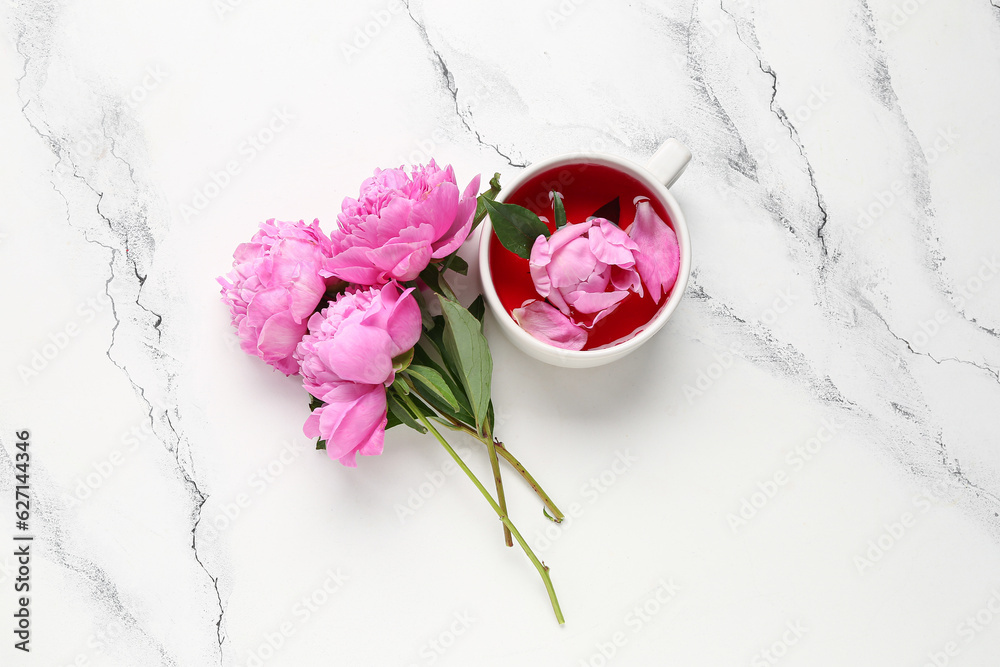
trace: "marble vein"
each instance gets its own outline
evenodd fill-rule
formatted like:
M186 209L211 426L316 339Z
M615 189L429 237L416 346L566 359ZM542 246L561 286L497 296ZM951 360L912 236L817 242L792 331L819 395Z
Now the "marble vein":
M958 459L949 457L947 446L943 438L943 434L939 432L936 441L940 450L942 464L949 473L964 486L972 490L978 495L989 499L996 507L1000 508L1000 497L972 481L968 477L962 469ZM994 511L994 517L1000 516L1000 511Z
M783 343L775 338L763 327L739 315L731 305L709 293L699 281L697 271L693 271L689 280L686 297L705 304L713 317L735 323L745 337L753 341L761 350L760 354L751 354L749 350L744 351L748 359L757 364L779 371L781 375L805 384L815 398L829 405L870 418L871 414L843 394L830 377L818 375L808 357L791 343Z
M136 183L134 166L117 152L117 140L107 128L108 111L103 109L99 125L101 134L111 143L113 156L124 166L133 185L132 191L119 187L115 188L116 198L121 200L123 213L107 213L103 209L107 189L93 181L112 183L120 180L112 170L93 167L89 176L73 156L70 139L51 130L45 116L42 98L51 54L49 47L61 5L43 0L18 6L15 16L15 48L23 61L23 71L16 81L16 91L22 103L22 113L28 124L55 156L52 187L67 206L67 223L81 232L85 240L109 252L105 292L110 299L114 322L105 356L122 372L146 407L150 425L167 450L172 453L175 466L192 501L191 524L191 548L195 563L211 582L218 613L215 630L218 663L223 665L225 636L223 627L225 611L219 588L219 578L206 567L199 550L197 531L203 507L208 498L195 479L189 450L187 465L179 458L183 438L170 419L168 405L176 411L176 399L169 394L177 373L176 365L162 363L168 356L157 352L162 341L164 315L139 302L149 273L139 267L151 265L156 245L153 231L145 214L130 218L128 204L150 198ZM92 582L97 600L101 590L116 590L110 580L97 565L78 555L69 553L64 549L59 524L52 522L54 550L63 566ZM146 346L155 352L146 359L122 347L119 330L126 323L146 339L154 331L157 344ZM112 610L129 625L136 625L136 620L113 593ZM167 388L162 401L146 396L151 387ZM101 223L97 226L86 221L86 199L91 200L90 209ZM60 170L64 166L73 179L58 186ZM176 663L159 647L164 661L172 665ZM73 182L81 184L85 191L72 189ZM29 111L29 107L40 107L42 112ZM143 379L136 378L136 371L142 372ZM120 293L134 293L131 299Z
M756 60L760 71L768 76L771 80L771 91L769 103L769 108L779 121L787 130L790 138L796 147L803 160L810 185L815 195L820 217L815 233L820 245L821 253L824 258L829 255L824 230L829 220L827 208L822 195L819 190L814 170L810 162L798 132L781 106L777 103L778 85L778 79L777 74L771 66L763 61L758 49L745 40L740 30L738 19L725 6L724 0L720 0L720 10L731 18L733 22L736 35L740 42L749 50ZM825 267L825 262L820 265L821 273Z
M883 100L885 106L900 122L907 140L910 159L919 167L912 172L911 183L919 205L924 214L919 220L923 233L921 237L926 247L927 259L935 274L939 288L952 304L959 315L981 332L995 338L1000 338L1000 330L985 326L967 313L965 308L959 305L960 300L952 283L943 271L946 261L937 230L931 223L935 216L931 192L928 161L906 117L891 80L891 73L884 45L877 35L875 18L867 0L861 0L867 41L872 51L871 56L876 65L880 87L884 91Z
M969 360L953 357L943 357L939 359L928 352L921 352L916 350L910 341L899 335L894 331L881 313L873 308L869 310L884 326L888 333L899 342L903 343L909 352L915 355L926 357L930 359L937 364L941 365L945 362L953 362L974 367L988 374L1000 385L1000 372L992 368L987 364L982 364Z
M100 613L105 617L111 617L121 622L125 631L138 634L144 644L151 646L163 665L173 666L178 665L160 641L146 632L139 621L129 610L121 599L122 595L120 588L112 577L94 561L67 549L65 545L72 537L67 533L66 509L58 488L42 470L35 469L33 473L32 489L34 514L32 518L36 534L44 536L43 549L45 554L52 558L66 570L75 574L79 583L87 592L90 599L96 602ZM0 479L0 487L9 498L14 495L13 482L14 476L3 475ZM0 446L0 462L3 468L14 469L14 463L6 447Z
M456 115L466 130L473 136L479 144L494 151L512 167L521 168L527 167L527 163L522 160L515 162L511 156L501 151L498 145L487 142L473 123L471 111L463 111L459 102L459 91L455 77L440 51L435 47L430 39L425 24L414 15L409 0L402 0L409 17L416 27L421 39L431 53L433 64L440 74L446 89L453 102Z
M728 131L738 142L738 156L728 158L729 165L736 171L752 181L758 182L757 165L735 123L715 93L705 74L705 70L698 58L694 57L692 49L692 35L696 19L697 5L692 6L691 16L687 25L683 30L686 43L687 66L691 71L693 80L698 83L703 98ZM789 226L785 226L793 235L796 231Z

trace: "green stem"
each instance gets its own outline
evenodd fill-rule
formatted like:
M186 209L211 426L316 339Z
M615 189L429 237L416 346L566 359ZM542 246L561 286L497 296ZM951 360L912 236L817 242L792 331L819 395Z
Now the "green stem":
M506 448L501 441L495 440L495 450L499 452L508 462L526 481L539 497L552 514L553 519L556 523L560 523L564 520L564 515L529 472Z
M482 437L472 428L450 417L445 416L451 423L453 429L467 433L489 447L492 442L495 450L521 475L552 514L552 518L555 523L561 523L565 517L548 495L536 480L511 452L505 447L501 441Z
M487 446L496 489L498 494L497 498L498 504L503 516L508 514L502 482L497 452L492 439L489 439ZM504 524L503 531L506 546L511 547L513 546L511 531L508 526Z
M418 410L407 395L397 392L399 398L419 419L434 436L473 483L488 502L503 523L510 531L538 571L544 583L558 623L562 624L565 622L548 572L549 568L540 562L509 518L466 464L450 445L425 416L422 412Z
M500 468L496 450L492 445L492 440L487 440L480 436L477 432L462 425L460 429L481 441L488 444L487 446L493 475L498 496L497 495L498 504L504 515L508 514L502 481ZM505 524L503 528L505 545L509 547L513 547L513 542L510 530ZM431 402L421 395L420 392L415 386L411 386L411 390L430 404ZM461 423L449 418L449 420L456 424Z

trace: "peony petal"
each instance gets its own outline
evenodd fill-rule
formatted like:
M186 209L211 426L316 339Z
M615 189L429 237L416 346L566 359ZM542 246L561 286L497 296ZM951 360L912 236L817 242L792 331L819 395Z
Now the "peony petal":
M432 258L439 259L445 257L459 248L466 240L470 232L475 215L477 204L477 196L480 180L480 175L476 175L466 188L458 205L455 217L450 229L432 245L433 251Z
M263 360L276 366L281 361L279 369L287 375L298 374L298 363L290 359L296 347L306 332L306 324L295 322L288 310L272 315L264 324L260 331L256 347L258 353Z
M354 457L356 450L363 448L373 452L376 448L380 453L386 420L386 393L383 386L345 383L332 401L317 410L322 412L319 428L321 436L325 438L328 456L339 459L343 464L352 467L356 466Z
M394 240L402 231L421 226L412 218L414 209L417 203L399 194L389 199L376 215L370 215L365 218L365 223L352 230L352 234L357 235L363 233L359 240L363 245L370 247L378 247ZM433 228L429 226L425 236L429 240L434 237Z
M598 313L609 309L615 306L628 296L628 292L620 291L595 293L582 291L576 291L565 295L567 302L576 310L581 313L588 314Z
M320 422L320 415L321 407L311 413L303 425L303 434L310 438L318 438L320 434L319 426Z
M635 218L627 233L635 242L639 249L635 253L637 270L654 301L659 301L661 297L673 287L679 271L680 254L676 234L657 214L649 202L649 200L637 202Z
M635 268L622 268L618 266L612 266L610 274L611 283L616 290L623 291L635 291L641 298L643 295L643 286L639 275Z
M634 241L622 230L607 219L592 219L596 224L590 231L589 237L590 249L599 260L607 264L620 266L624 268L629 268L634 265L635 259L632 251L639 249Z
M316 261L316 265L303 265L303 271L297 281L288 286L288 290L291 300L290 312L297 322L302 322L311 316L326 291L326 284L324 280L319 274L320 263Z
M394 242L381 247L369 250L367 254L368 258L372 264L383 271L387 277L401 281L415 280L430 261L431 253L429 242L416 242L406 243Z
M561 312L544 301L533 301L519 308L514 309L512 313L515 320L523 329L537 339L561 349L574 350L581 350L586 344L588 334L584 329L574 324Z
M596 273L607 267L601 265L591 250L590 243L586 238L577 238L566 244L561 249L552 251L552 259L547 268L547 272L553 286L557 288L575 285L588 280Z
M424 199L414 203L409 219L409 225L414 226L429 225L434 231L434 239L440 238L448 232L455 220L458 209L459 199L459 191L457 185L452 182L442 182L427 193Z
M260 328L273 315L280 312L287 312L291 305L291 298L286 289L281 286L262 290L252 295L247 305L247 316L253 326Z
M413 295L413 288L409 288L400 294L396 285L391 283L383 288L381 292L382 301L385 308L385 317L380 323L391 338L393 346L390 354L394 357L414 347L421 336L422 318L419 305Z
M543 235L539 235L535 240L529 256L529 270L536 290L541 297L548 297L552 288L552 285L548 275L547 268L551 261L551 252L548 240Z
M368 440L360 445L356 451L359 454L369 456L379 455L383 452L384 442L385 428L387 424L387 415L383 409L383 415L380 423L376 425Z
M317 353L322 361L339 377L352 382L370 384L383 384L392 373L392 340L384 329L366 326L356 322L344 322L337 331L335 338L317 344Z
M352 247L341 251L333 257L324 260L322 268L321 275L334 276L348 282L363 285L375 285L379 280L381 273L368 258L368 249L363 247Z
M554 254L564 246L576 239L588 233L593 224L591 220L581 223L568 224L559 229L550 236L548 240L550 244L550 250Z

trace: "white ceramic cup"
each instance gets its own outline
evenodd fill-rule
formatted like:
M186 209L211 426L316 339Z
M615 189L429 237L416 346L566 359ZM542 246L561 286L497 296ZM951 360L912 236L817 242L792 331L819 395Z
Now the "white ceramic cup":
M485 299L505 336L518 348L533 358L553 365L570 368L584 368L598 366L620 359L644 344L664 325L675 310L684 293L691 268L690 238L682 211L668 189L684 171L691 158L691 152L676 139L667 139L644 167L622 158L606 154L581 152L565 154L535 163L524 170L510 184L505 184L497 201L504 202L510 193L514 193L525 183L540 173L563 166L583 164L594 164L609 167L633 177L648 189L667 211L677 237L680 254L680 262L677 280L669 296L658 312L638 334L620 343L601 349L575 351L558 348L533 337L519 326L503 306L494 287L490 264L490 241L494 234L489 216L484 220L479 252L480 275Z

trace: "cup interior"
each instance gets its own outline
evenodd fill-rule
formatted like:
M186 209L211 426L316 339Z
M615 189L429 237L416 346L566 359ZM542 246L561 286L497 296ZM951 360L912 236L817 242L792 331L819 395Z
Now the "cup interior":
M619 358L639 347L662 327L675 309L685 289L690 269L690 243L686 223L679 206L666 187L644 168L618 157L604 154L573 153L534 163L505 186L497 200L520 204L543 216L548 206L547 217L553 219L547 193L550 188L564 192L570 222L579 222L570 213L574 186L586 192L592 201L600 201L602 196L594 191L602 189L629 194L635 192L649 197L655 211L669 223L676 233L680 252L680 263L677 280L666 300L633 332L623 340L592 349L580 350L565 350L536 339L518 325L507 308L515 295L505 290L506 306L498 293L494 278L493 258L499 258L496 269L501 272L507 270L502 257L491 252L492 246L497 243L489 217L484 221L480 249L480 266L484 295L504 333L518 347L533 357L556 365L572 367L596 366ZM631 207L633 201L622 198L620 204L623 211ZM632 221L623 215L621 225L626 226ZM621 182L604 184L604 180L619 178ZM585 173L592 167L599 167L590 171L590 178Z

